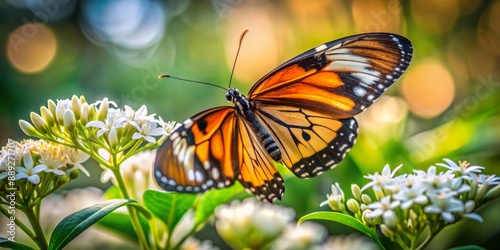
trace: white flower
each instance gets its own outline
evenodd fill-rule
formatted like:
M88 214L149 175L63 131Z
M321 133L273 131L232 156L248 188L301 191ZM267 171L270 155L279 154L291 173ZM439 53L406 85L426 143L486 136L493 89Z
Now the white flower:
M275 249L292 250L290 249L298 250L305 249L303 250L311 249L315 246L319 244L327 234L326 229L319 224L313 222L307 221L297 226L295 225L289 225L282 236L276 240L271 249Z
M63 150L66 157L67 163L68 163L74 166L84 173L88 176L90 176L89 172L86 169L81 163L87 161L90 157L91 156L82 151L72 148L68 147L64 147Z
M427 172L420 170L414 170L414 173L420 178L420 182L419 185L423 185L426 187L427 191L430 191L439 193L442 188L447 187L447 186L450 181L455 178L455 175L450 171L444 172L446 173L440 172L438 175L436 172L436 167L434 166L430 166L427 171Z
M465 202L465 212L462 216L469 219L475 220L479 222L483 222L483 220L481 216L476 213L471 212L473 211L475 207L475 203L473 200L469 200Z
M97 133L98 138L99 137L103 135L103 134L112 130L113 129L120 128L124 127L124 123L117 118L112 110L111 108L105 121L99 121L97 120L88 122L85 127L94 127L99 129Z
M164 130L163 127L158 127L158 123L153 121L143 121L141 125L140 126L136 123L131 124L137 129L138 132L133 133L132 139L136 140L142 138L147 141L151 143L156 143L156 139L152 136L160 136L164 134Z
M402 166L401 164L397 167L391 172L390 166L387 164L383 169L381 174L380 175L377 171L374 175L370 174L364 177L371 180L372 181L362 187L361 191L365 191L367 189L371 187L376 192L381 191L387 186L394 185L394 181L395 181L393 178L395 174Z
M344 211L344 204L345 196L343 191L340 187L338 183L336 182L336 183L331 185L331 189L332 193L331 194L327 194L327 200L323 201L320 205L320 206L329 205L332 210L335 211Z
M155 183L152 172L154 160L155 160L156 152L152 150L148 150L134 155L123 162L120 166L120 172L129 194L140 203L142 203L142 197L144 192L149 189L161 190ZM115 185L118 185L111 170L107 169L101 174L101 182L105 183L111 179ZM108 153L104 150L99 152L104 159L109 159Z
M57 175L63 175L66 173L60 169L66 167L67 158L63 152L63 146L57 145L59 144L50 143L43 141L39 141L37 150L40 155L40 165L47 167L44 171L49 173L51 172Z
M229 205L222 205L216 208L215 213L216 220L215 227L220 236L229 244L234 248L240 249L245 248L253 249L256 248L262 248L268 245L280 235L281 235L287 226L292 220L295 212L291 209L275 205L259 202L252 198L248 198L242 202L238 201L234 201Z
M412 185L414 186L402 188L399 192L393 195L393 198L400 201L400 205L401 209L405 210L411 207L414 203L419 204L425 204L429 201L427 197L424 193L425 189L422 185Z
M464 212L464 205L462 201L456 198L450 193L441 193L443 194L429 195L431 203L424 208L424 212L429 213L436 213L441 215L441 216L446 222L451 223L455 221L455 217L454 217L453 213L460 213Z
M17 174L15 176L16 180L24 179L25 177L29 181L34 184L38 184L40 182L40 178L37 174L43 171L47 168L45 165L40 164L34 167L33 166L34 164L33 159L30 153L28 153L23 156L23 159L24 167L16 167Z
M448 164L438 163L436 165L444 167L452 171L465 179L470 179L470 174L472 173L476 174L480 173L483 168L484 170L484 167L478 166L470 166L470 164L466 162L459 162L458 166L454 161L452 161L449 159L442 159Z
M399 206L400 202L398 201L392 201L391 196L384 196L380 201L369 204L368 203L368 208L372 210L372 211L365 216L368 218L372 218L370 219L376 218L382 216L384 223L391 227L395 226L396 225L398 221L397 216L393 210Z

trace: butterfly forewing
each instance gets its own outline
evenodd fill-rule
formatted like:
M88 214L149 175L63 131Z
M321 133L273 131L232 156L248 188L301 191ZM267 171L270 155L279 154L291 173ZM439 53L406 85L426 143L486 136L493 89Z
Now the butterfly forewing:
M236 149L236 134L234 131L236 120L233 107L220 107L205 111L187 120L167 138L158 151L155 162L155 177L158 184L167 191L190 192L194 193L206 191L211 188L221 188L232 185L240 174L236 158L232 156L237 154Z
M399 78L409 65L413 49L409 40L398 35L382 33L373 33L353 36L321 45L294 58L283 64L261 79L253 86L248 95L249 99L254 103L264 103L270 105L281 105L305 108L330 115L334 115L337 119L349 118L359 113L368 107L390 86Z

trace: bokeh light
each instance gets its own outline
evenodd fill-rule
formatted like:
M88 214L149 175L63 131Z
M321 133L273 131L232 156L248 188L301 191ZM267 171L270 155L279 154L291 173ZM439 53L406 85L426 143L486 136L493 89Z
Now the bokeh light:
M9 61L14 68L22 73L31 74L39 72L45 69L52 61L56 55L57 47L57 41L55 36L51 29L40 23L29 23L19 27L8 36L7 55Z
M419 1L411 1L411 12L414 19L417 24L422 28L431 33L435 34L439 34L451 30L454 26L456 22L459 15L459 4L457 0L421 0Z
M412 63L412 65L405 74L404 80L401 84L401 90L402 94L407 101L411 112L419 117L430 118L437 116L446 110L453 101L455 93L455 87L453 78L447 68L440 62L434 59L428 59Z
M81 24L82 30L88 39L94 43L108 48L117 55L123 57L133 65L135 60L141 60L141 62L154 54L155 47L163 36L166 19L165 13L159 2L155 1L126 0L112 1L107 1L89 0L82 2L82 9ZM138 53L150 48L150 53Z
M391 32L396 32L399 30L401 22L402 6L398 1L386 1L380 0L372 1L354 0L352 3L353 18L358 29L363 32L378 32L382 31Z

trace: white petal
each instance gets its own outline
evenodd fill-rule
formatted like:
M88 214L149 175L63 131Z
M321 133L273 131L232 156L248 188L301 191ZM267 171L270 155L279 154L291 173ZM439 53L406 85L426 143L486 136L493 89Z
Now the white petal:
M30 182L34 184L38 184L40 181L40 179L38 175L36 174L32 175L27 177L27 178Z
M100 121L91 121L87 123L86 126L87 127L105 128L106 126L104 122Z
M455 221L455 219L452 213L448 212L445 212L441 213L442 218L446 221L446 222L451 223Z

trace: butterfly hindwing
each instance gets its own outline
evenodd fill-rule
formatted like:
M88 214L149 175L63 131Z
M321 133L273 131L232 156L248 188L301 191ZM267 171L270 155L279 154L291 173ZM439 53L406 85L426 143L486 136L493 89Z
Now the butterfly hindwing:
M155 177L159 185L165 190L192 193L203 192L211 188L222 188L232 185L240 174L236 158L232 156L237 154L236 149L236 136L234 129L237 119L234 113L234 108L230 107L219 107L202 112L187 120L169 136L159 149L155 161Z
M282 163L286 166L297 176L303 178L307 178L316 176L336 166L344 157L354 144L357 136L358 125L354 118L340 119L302 108L272 105L260 107L256 113L261 121L271 132L274 138L280 138L277 140L282 156Z
M394 34L378 33L371 33L352 36L321 45L298 56L286 62L262 78L253 86L248 95L249 100L255 103L261 103L269 105L281 105L308 109L334 116L339 119L352 117L367 108L390 86L399 78L409 65L413 49L410 41L403 37Z
M267 201L271 202L276 199L281 199L281 196L284 191L284 184L281 176L276 168L270 155L265 150L256 137L248 123L242 119L240 119L237 126L238 136L238 152L237 157L240 170L239 182L245 187L247 191L256 195L261 200Z

